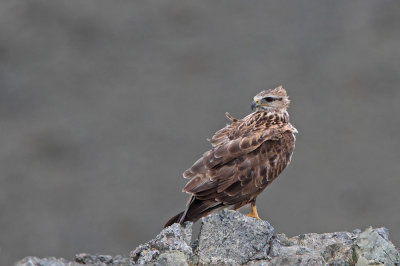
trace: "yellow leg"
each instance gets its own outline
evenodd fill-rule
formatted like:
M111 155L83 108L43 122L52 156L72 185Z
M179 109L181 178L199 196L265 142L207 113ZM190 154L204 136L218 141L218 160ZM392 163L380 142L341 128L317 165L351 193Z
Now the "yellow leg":
M258 215L257 209L254 201L253 203L252 201L251 205L251 209L250 213L249 213L245 215L249 217L256 218L257 220L261 220L261 219Z

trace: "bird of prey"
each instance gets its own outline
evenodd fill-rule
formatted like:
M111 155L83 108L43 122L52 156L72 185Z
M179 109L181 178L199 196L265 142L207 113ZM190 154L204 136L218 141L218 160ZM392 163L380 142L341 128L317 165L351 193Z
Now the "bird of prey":
M187 170L183 173L184 177L190 179L182 191L191 194L185 210L171 218L165 225L166 227L175 223L182 224L187 221L194 222L213 211L226 207L231 206L236 210L251 203L251 211L247 216L259 219L256 207L256 198L283 170L289 164L294 149L296 129L289 122L289 115L287 111L290 102L285 89L280 86L274 89L265 90L254 96L251 106L253 112L242 119L235 119L229 113L225 113L231 123L215 133L210 140L212 148L208 151Z

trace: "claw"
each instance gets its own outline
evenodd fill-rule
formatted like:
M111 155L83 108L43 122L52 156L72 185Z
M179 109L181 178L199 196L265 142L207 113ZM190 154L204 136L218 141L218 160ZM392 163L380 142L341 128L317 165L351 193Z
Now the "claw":
M251 205L251 209L250 213L246 214L246 216L254 218L258 220L262 220L261 219L258 215L257 209L254 201L253 203L252 201Z

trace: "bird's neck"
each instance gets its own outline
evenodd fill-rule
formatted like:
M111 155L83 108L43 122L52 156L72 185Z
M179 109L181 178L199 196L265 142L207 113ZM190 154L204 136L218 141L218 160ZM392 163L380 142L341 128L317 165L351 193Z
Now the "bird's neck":
M285 110L272 110L264 113L268 118L268 120L276 120L276 122L280 121L282 123L288 123L289 121L289 115L287 111Z

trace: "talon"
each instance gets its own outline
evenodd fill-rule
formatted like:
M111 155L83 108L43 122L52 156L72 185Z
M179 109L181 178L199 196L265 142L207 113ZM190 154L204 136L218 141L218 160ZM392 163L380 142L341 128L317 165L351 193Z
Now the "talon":
M255 203L252 202L251 205L251 209L250 213L246 214L246 216L254 218L258 220L262 220L261 219L258 215L257 208L256 209Z

